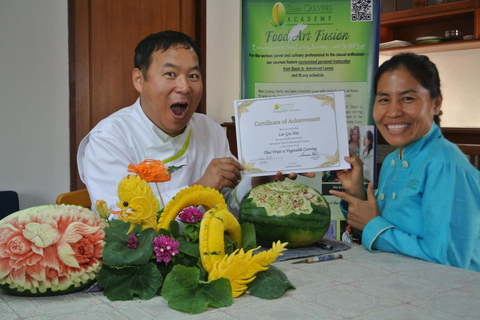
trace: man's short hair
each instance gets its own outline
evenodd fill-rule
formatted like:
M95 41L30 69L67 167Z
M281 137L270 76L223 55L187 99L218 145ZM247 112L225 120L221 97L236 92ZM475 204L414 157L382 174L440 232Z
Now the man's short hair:
M169 30L165 30L148 36L139 43L135 49L134 66L142 71L144 78L147 79L147 72L151 62L152 53L159 50L165 51L172 47L178 46L182 46L186 49L193 49L197 55L200 66L201 64L201 54L200 49L194 40L189 36L181 32Z

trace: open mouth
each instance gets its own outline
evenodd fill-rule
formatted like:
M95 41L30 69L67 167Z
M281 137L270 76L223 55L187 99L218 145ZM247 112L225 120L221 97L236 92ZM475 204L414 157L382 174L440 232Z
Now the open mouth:
M170 107L174 115L175 116L180 117L184 114L188 107L188 104L184 103L178 103L174 104Z

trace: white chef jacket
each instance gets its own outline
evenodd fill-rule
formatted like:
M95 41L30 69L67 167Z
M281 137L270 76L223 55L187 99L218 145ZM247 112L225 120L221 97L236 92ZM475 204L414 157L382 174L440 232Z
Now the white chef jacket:
M158 128L144 113L140 105L140 98L133 105L120 110L99 122L81 142L78 151L77 160L80 178L86 185L93 205L99 199L105 200L110 208L115 208L118 200L117 191L119 182L129 174L127 168L130 163L136 165L147 159L163 160L172 159L165 165L170 166L185 166L171 174L171 181L158 183L159 188L165 205L177 192L200 179L213 158L230 157L235 158L231 153L224 129L218 124L203 114L195 113L192 117L183 133L175 137L171 137ZM243 179L235 189L224 188L222 192L232 213L237 214L239 202L251 188L251 179ZM157 188L154 183L149 183L154 193L158 197Z

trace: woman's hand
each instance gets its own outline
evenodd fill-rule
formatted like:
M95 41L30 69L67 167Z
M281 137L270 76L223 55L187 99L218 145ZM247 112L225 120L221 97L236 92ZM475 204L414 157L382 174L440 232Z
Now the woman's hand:
M337 177L340 181L347 194L351 195L359 199L366 200L366 196L363 185L364 181L363 172L363 163L359 157L350 149L350 157L345 157L345 161L352 166L350 169L347 169L336 171Z
M374 218L380 215L380 213L375 195L374 194L373 186L373 182L369 182L367 190L367 199L363 200L351 195L345 193L340 191L330 190L330 194L338 197L348 202L348 212L347 223L353 227L359 230L363 230L366 224Z

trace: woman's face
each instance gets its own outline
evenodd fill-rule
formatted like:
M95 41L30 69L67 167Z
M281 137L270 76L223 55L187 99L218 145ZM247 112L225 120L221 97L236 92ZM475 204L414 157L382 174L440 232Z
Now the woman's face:
M363 141L363 145L364 147L368 147L370 144L370 142L367 136L368 135L365 135Z
M412 76L408 70L403 68L386 72L379 78L373 111L373 117L378 129L387 142L391 145L397 147L401 150L408 145L422 138L432 127L434 115L439 114L442 101L442 96L431 100L429 92L426 88L422 87L418 81Z
M351 139L354 141L358 141L358 134L356 130L354 129L352 129L351 134Z

